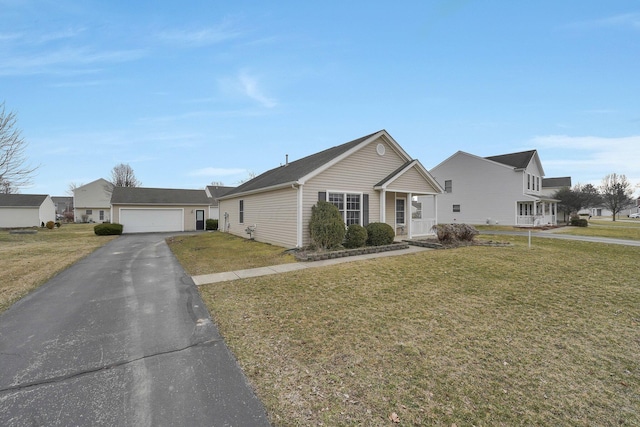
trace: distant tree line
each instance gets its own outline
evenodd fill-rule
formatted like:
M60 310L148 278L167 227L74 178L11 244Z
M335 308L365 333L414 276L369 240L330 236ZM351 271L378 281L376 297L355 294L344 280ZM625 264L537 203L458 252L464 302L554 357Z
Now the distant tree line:
M554 198L560 200L559 207L567 212L576 214L583 209L602 207L607 209L612 212L614 222L621 211L632 206L634 202L632 196L633 190L632 186L625 176L613 173L604 177L600 186L596 187L591 184L582 185L578 184L572 188L568 187L560 189L554 194Z

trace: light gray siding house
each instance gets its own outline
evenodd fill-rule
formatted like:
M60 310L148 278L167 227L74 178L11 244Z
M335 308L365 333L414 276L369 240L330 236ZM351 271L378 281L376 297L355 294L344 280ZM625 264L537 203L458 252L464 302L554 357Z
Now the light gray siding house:
M113 184L105 179L101 178L74 189L73 203L75 220L77 222L92 222L101 223L111 221L110 201L113 188Z
M547 197L552 198L556 193L558 191L564 188L571 188L572 184L571 177L556 177L552 178L543 178L542 183L542 194ZM570 212L564 211L558 204L557 221L565 223L569 221Z
M206 220L209 214L210 199L204 190L174 189L135 187L114 187L111 199L111 210L113 218L113 222L123 224L123 233L160 232L191 231L204 230Z
M9 228L38 227L56 219L55 206L50 196L46 195L14 194L0 194L0 228Z
M445 191L438 199L437 204L438 219L440 223L494 224L521 226L538 226L557 223L556 211L558 201L544 194L542 183L544 171L536 149L522 152L486 157L479 157L465 152L459 151L432 169L431 173ZM428 205L428 199L422 203Z
M364 225L373 222L386 222L396 230L396 234L410 238L431 233L431 227L436 221L436 211L422 212L424 217L412 219L411 201L417 196L434 198L443 191L436 181L417 159L412 159L385 129L272 169L233 189L218 199L220 212L220 230L240 236L249 237L247 230L251 228L253 237L257 240L287 247L304 247L310 243L308 224L311 216L311 208L321 199L335 204L339 209L347 226L353 223Z

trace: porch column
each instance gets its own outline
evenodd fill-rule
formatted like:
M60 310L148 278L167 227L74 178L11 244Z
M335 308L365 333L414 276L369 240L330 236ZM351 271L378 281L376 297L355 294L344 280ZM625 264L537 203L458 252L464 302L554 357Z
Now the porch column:
M413 219L412 214L413 204L412 197L412 193L408 193L407 198L407 202L408 208L406 205L405 207L405 211L406 209L405 215L407 215L407 221L408 231L407 236L408 234L408 239L412 239L412 221Z
M382 189L380 195L380 222L385 223L386 221L386 208L385 210L386 204L386 190Z

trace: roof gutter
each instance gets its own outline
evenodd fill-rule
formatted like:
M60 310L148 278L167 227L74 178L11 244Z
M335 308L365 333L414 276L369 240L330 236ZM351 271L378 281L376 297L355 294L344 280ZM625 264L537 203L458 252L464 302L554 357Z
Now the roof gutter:
M218 201L236 198L238 197L250 195L259 193L291 187L295 188L297 186L301 185L299 181L296 180L268 187L263 187L258 189L241 192L223 196L217 198Z

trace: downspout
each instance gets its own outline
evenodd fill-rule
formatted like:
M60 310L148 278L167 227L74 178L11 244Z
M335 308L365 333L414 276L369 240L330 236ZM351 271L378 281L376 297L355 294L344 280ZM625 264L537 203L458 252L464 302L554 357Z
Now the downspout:
M301 249L303 245L303 185L299 184L297 188L297 226L296 235L297 233L296 242L296 246ZM292 188L296 188L295 184L292 184Z

